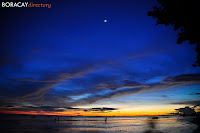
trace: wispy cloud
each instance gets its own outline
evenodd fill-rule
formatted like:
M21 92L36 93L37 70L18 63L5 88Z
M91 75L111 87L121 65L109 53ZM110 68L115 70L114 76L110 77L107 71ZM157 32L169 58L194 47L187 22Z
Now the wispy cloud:
M184 101L174 102L170 104L174 104L187 105L195 106L198 105L199 107L200 103L200 100L187 100L189 101Z
M36 82L40 83L41 82L36 88L34 88L35 91L26 95L14 98L15 99L28 100L35 99L39 99L43 97L48 92L50 88L54 87L60 84L64 81L66 81L70 79L72 79L89 74L89 73L105 69L104 66L120 63L120 62L131 59L138 58L146 56L150 54L152 54L152 52L143 54L136 55L132 55L114 60L102 61L98 63L89 63L75 69L70 70L66 70L63 72L58 73L51 76L49 76L49 74L43 79L37 80L32 78L18 79L10 79L11 81L26 82ZM29 88L29 86L25 86L28 84L24 84L26 85L21 87L24 88ZM29 85L31 85L30 83ZM69 72L66 72L67 71Z
M48 103L47 100L51 100L52 106L57 104L61 106L65 105L70 106L75 106L85 104L89 104L105 99L124 96L131 95L143 92L154 91L181 86L188 85L186 84L200 83L200 74L186 74L173 77L169 77L164 79L157 83L151 84L147 84L132 80L126 79L116 79L116 75L113 75L98 82L91 82L90 89L85 86L82 92L78 92L70 94L66 91L61 92L67 96L63 97L60 97L56 95L52 96L48 96L50 89L57 86L62 84L72 79L76 79L90 74L102 70L108 69L107 66L114 65L118 66L118 64L128 60L144 57L158 52L152 51L154 52L150 52L136 55L131 55L113 60L102 61L98 62L88 62L76 68L71 69L63 70L57 73L44 74L43 78L38 79L30 78L32 77L26 78L12 78L8 80L17 83L21 83L21 85L16 87L21 91L26 90L28 93L14 97L1 98L1 101L6 101L11 103L14 105L23 101L29 102L33 104L40 103L38 102ZM91 95L85 98L79 100L71 101L70 96L86 94L87 93L91 93ZM101 90L109 90L111 91L100 96ZM53 101L52 98L53 97Z
M190 93L192 94L188 94L191 95L200 95L200 93Z
M71 104L73 104L77 105L86 104L90 104L96 102L100 100L106 99L123 96L137 94L137 93L153 91L162 90L170 88L182 86L195 83L200 83L200 75L198 74L191 74L187 75L181 75L174 77L170 77L163 80L159 83L146 85L145 84L140 86L133 86L127 89L127 87L128 86L123 86L111 85L114 86L121 87L117 89L113 89L113 90L117 90L103 95L96 94L92 95L87 98L81 99ZM126 89L122 89L125 87Z
M11 111L38 111L53 112L58 112L71 111L76 112L80 111L89 112L111 112L115 110L119 110L116 108L110 108L106 107L100 108L81 108L67 107L51 106L2 106L1 105L0 110Z

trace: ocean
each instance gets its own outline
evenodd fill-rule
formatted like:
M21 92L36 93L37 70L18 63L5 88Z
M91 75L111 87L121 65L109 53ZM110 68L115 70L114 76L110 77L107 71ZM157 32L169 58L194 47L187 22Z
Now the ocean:
M58 118L57 116L36 116L36 117L25 115L24 116L12 115L11 116L7 115L6 116L2 115L0 118L0 127L1 133L69 133L125 133L143 133L147 132L162 133L190 133L198 127L195 124L191 123L192 117L169 116L159 116L158 118L152 119L152 117L143 116L123 117L107 117L107 121L105 121L105 117L86 117L82 116L78 117L69 117L59 116L59 120L60 121L54 120Z

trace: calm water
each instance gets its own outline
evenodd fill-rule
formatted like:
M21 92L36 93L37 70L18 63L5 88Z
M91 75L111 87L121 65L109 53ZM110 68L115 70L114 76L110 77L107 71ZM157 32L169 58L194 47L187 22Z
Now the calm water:
M159 117L159 119L153 120L148 117L108 117L107 122L105 122L105 117L59 117L59 123L54 120L58 117L37 116L35 119L30 116L22 116L6 117L4 116L0 118L0 126L1 132L10 133L63 133L70 132L74 133L79 132L83 133L92 132L96 133L100 132L111 133L131 133L129 132L138 133L142 133L148 130L158 131L165 133L191 133L197 126L191 123L192 117L179 117L175 116L163 117ZM150 120L151 124L148 124ZM152 123L154 123L152 128Z

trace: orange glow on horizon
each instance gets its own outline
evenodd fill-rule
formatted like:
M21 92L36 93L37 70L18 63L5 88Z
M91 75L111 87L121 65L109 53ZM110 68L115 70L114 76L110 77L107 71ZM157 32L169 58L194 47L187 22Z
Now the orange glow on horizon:
M75 111L65 112L54 112L38 111L10 111L0 110L0 113L7 114L17 114L34 115L50 115L67 116L75 116L79 115L86 116L152 116L163 115L167 115L173 112L140 112L126 111L121 112L123 111L120 112L120 113L116 111L106 113L98 112L100 113L92 112L87 112L81 111L73 112Z

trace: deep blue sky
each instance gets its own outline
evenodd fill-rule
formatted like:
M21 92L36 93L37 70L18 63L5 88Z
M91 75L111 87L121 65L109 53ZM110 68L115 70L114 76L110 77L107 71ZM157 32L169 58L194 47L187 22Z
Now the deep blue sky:
M118 111L128 108L134 110L134 106L142 106L143 110L148 109L149 104L161 107L171 105L178 107L194 105L199 101L199 68L191 67L195 60L195 48L186 42L181 45L176 45L176 33L172 27L156 26L156 22L151 17L147 16L147 12L151 10L155 2L148 0L77 0L67 0L65 1L44 1L52 4L52 8L1 8L3 17L1 26L0 73L0 87L1 109L8 110L13 110L4 106L20 106L24 110L32 110L26 106L36 107L51 106L55 112L55 108L70 107L104 107L117 108ZM41 3L41 1L33 1L36 3ZM107 23L103 23L106 18Z

